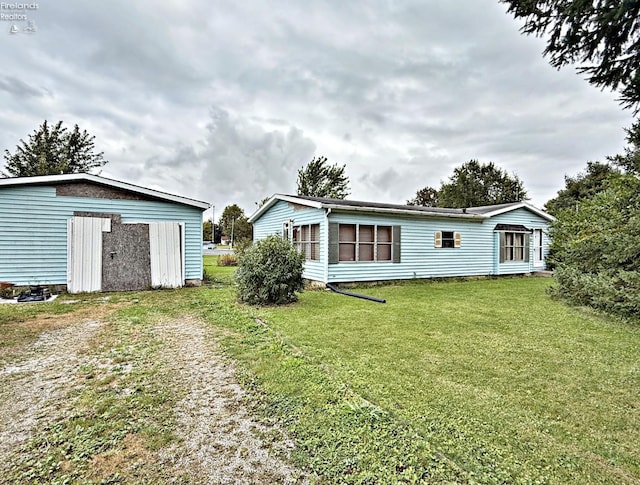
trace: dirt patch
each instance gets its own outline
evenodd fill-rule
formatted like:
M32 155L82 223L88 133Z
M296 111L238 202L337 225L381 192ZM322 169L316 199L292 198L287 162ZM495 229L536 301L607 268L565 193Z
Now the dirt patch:
M72 322L68 318L64 327L55 328L60 322L53 325L53 329L42 332L37 339L23 350L20 358L0 368L0 476L11 462L11 455L30 437L38 422L58 415L64 406L67 393L77 382L77 369L82 363L81 351L88 346L89 341L104 324L97 320L84 320Z
M79 321L87 319L99 321L105 321L106 317L123 304L108 305L103 303L89 306L69 307L69 313L57 314L40 314L32 317L20 315L15 323L6 323L1 326L0 349L0 367L15 358L23 358L23 354L29 350L35 339L44 332L52 332L59 329L63 329L75 324ZM2 345L3 341L7 345Z
M294 444L275 426L269 426L259 422L249 414L246 404L247 395L237 382L233 365L222 358L215 341L205 323L193 319L186 318L156 326L157 335L166 343L164 357L175 372L176 384L186 390L186 396L180 402L175 410L182 442L163 451L166 463L174 467L178 476L188 477L190 483L306 483L303 473L285 462Z
M176 419L178 440L169 445L151 446L144 434L129 434L113 448L86 458L88 466L81 472L86 480L119 476L125 483L156 482L193 484L308 483L306 475L287 463L293 444L278 427L265 424L252 416L247 405L247 395L237 381L233 364L222 356L210 326L192 317L131 327L141 342L153 341L156 362L164 369L157 375L169 378L180 398L172 412ZM69 397L87 386L87 369L92 369L91 383L99 380L107 386L118 387L120 376L128 374L138 361L137 345L128 345L116 363L112 346L103 344L121 331L123 323L108 323L108 317L119 305L80 306L71 313L56 315L41 315L17 324L5 324L29 332L24 339L8 348L0 363L0 484L10 474L15 463L28 463L33 450L21 451L21 447L52 423L67 419L75 414L77 402ZM77 473L80 468L62 460L59 473ZM126 396L132 389L122 388L122 395Z
M151 453L144 444L139 436L129 434L125 437L119 449L100 454L93 457L91 461L91 469L95 477L105 477L112 476L125 470L135 468L153 460Z

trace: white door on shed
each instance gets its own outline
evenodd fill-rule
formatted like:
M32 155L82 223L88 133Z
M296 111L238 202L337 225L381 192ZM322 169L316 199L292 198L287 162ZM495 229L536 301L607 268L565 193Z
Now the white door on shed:
M79 217L75 216L68 220L67 231L67 289L68 293L92 292L101 290L102 280L102 231L111 231L111 218Z
M183 249L181 229L180 224L175 222L153 222L149 224L151 272L151 281L152 287L174 288L183 286Z

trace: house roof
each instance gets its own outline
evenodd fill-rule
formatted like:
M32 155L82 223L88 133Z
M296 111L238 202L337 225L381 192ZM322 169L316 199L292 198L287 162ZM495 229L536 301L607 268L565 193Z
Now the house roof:
M165 201L178 203L202 209L206 209L210 207L209 203L139 186L125 182L86 173L80 173L76 174L68 174L10 178L0 178L0 187L47 185L52 185L62 183L85 182L118 189L143 195Z
M525 202L518 202L486 206L465 208L446 208L415 206L370 202L327 198L280 194L275 194L249 218L249 222L255 222L272 206L280 200L303 206L324 209L410 215L420 215L430 217L443 217L481 220L510 211L521 208L525 208L549 221L553 220L552 216Z

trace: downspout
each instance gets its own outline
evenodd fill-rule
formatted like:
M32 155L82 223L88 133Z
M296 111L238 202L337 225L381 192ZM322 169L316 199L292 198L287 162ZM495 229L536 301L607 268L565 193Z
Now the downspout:
M387 300L374 297L345 291L341 290L334 285L327 282L326 287L334 292L345 295L380 303L386 303Z
M329 220L329 216L332 210L331 208L327 208L325 212L325 223L324 252L325 261L324 268L324 280L325 284L328 283L329 277Z

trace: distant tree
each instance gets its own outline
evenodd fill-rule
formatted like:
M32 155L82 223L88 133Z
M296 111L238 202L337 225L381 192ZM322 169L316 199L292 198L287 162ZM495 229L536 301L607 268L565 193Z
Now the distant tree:
M256 204L259 209L261 207L269 201L271 197L267 196L263 198L258 202Z
M234 242L235 242L245 239L251 239L253 231L252 226L248 221L243 209L242 209L236 204L226 206L220 218L219 223L222 234L226 235Z
M218 244L216 243L220 243L222 234L221 228L219 224L214 224L214 229L213 238L212 242Z
M213 235L213 224L211 220L208 220L203 222L203 241L213 241L212 237Z
M600 0L588 1L554 0L500 0L508 5L508 12L513 14L515 18L526 20L521 32L528 34L533 34L540 37L548 33L547 44L543 54L550 57L550 64L557 68L570 64L578 64L578 72L585 74L590 83L601 88L609 88L621 92L620 101L625 108L633 108L636 112L640 106L640 74L638 70L640 63L640 2L636 0Z
M27 143L22 138L14 153L5 150L4 156L6 172L2 172L3 177L21 177L75 173L85 173L109 163L103 159L103 152L95 152L94 136L89 135L86 130L81 132L77 123L71 131L64 127L61 120L51 127L45 119L41 126L30 135Z
M481 164L476 160L472 160L455 169L448 183L443 183L438 191L438 206L442 207L461 208L497 204L520 201L526 199L526 193L522 181L515 175L511 176L501 169L495 166L493 162L486 164Z
M555 216L562 210L567 209L575 209L581 201L591 198L596 194L606 188L611 175L621 173L618 169L609 164L597 162L587 162L587 169L574 177L565 176L565 188L560 190L555 198L548 201L545 205L545 210L549 213Z
M312 159L305 167L298 170L297 187L297 194L305 196L322 197L341 199L346 198L349 194L349 180L345 173L346 165L341 166L335 165L328 165L326 156Z
M407 200L407 205L419 206L432 207L438 207L439 200L439 196L438 192L435 188L431 187L425 187L416 191L416 195L413 199Z

